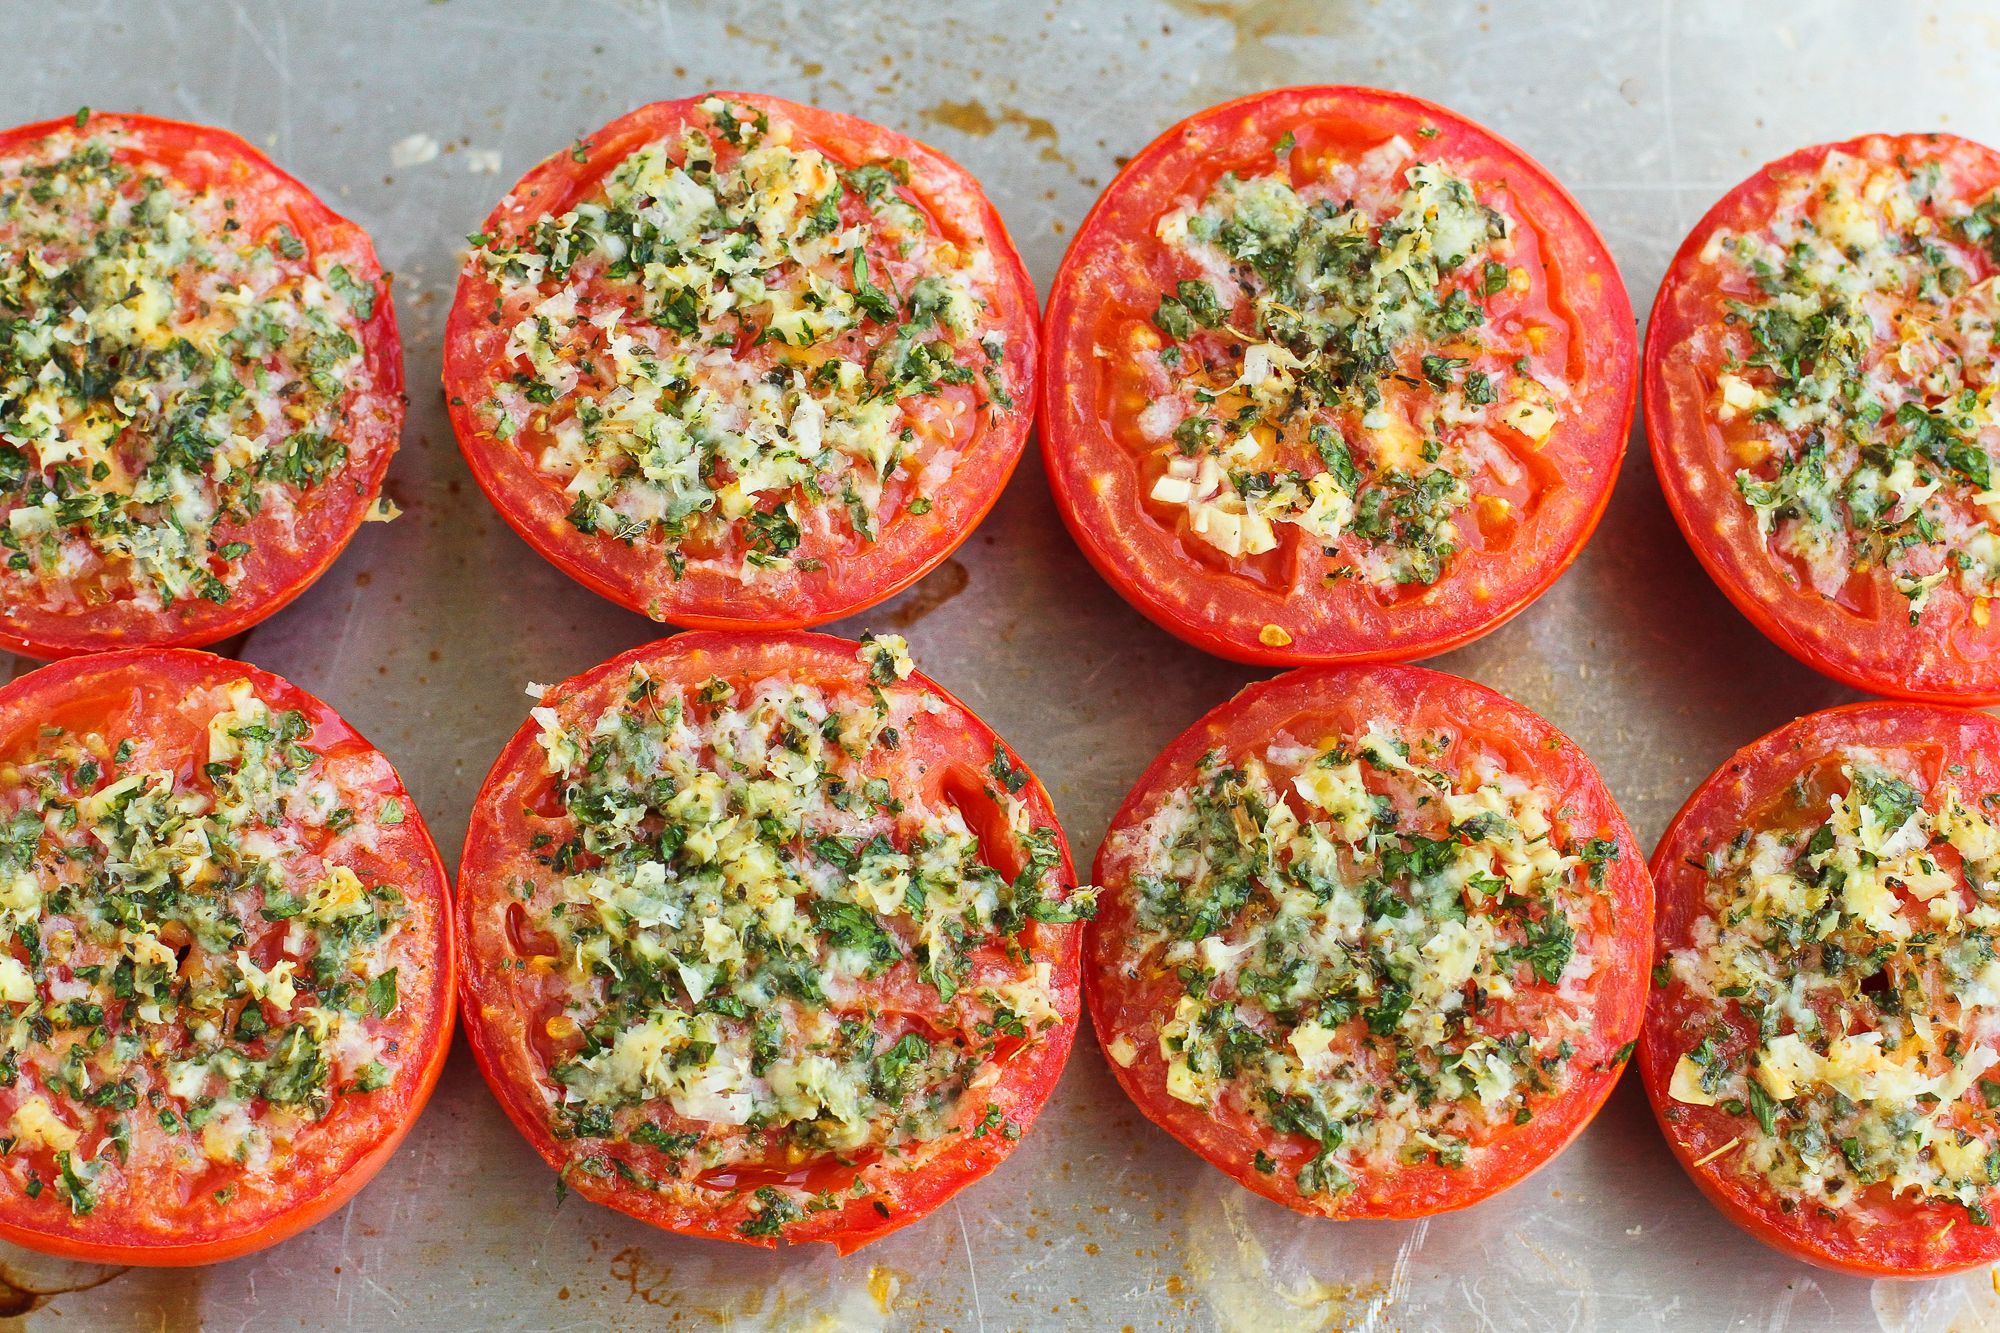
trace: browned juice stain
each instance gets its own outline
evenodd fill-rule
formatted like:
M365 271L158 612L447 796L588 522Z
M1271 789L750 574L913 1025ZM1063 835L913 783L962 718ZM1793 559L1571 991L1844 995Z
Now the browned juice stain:
M1221 62L1212 68L1202 67L1192 93L1196 106L1256 88L1327 81L1323 56L1284 40L1290 38L1323 38L1351 33L1356 27L1352 12L1359 7L1353 0L1199 0L1165 0L1173 10L1190 19L1226 22L1232 29L1232 41Z
M782 50L783 44L779 38L759 32L748 30L733 21L724 24L724 32L730 38L747 42L764 49L772 51Z
M867 1279L867 1290L877 1309L884 1316L894 1311L898 1295L907 1281L907 1275L891 1268L880 1266L870 1266Z
M721 1292L705 1288L700 1282L676 1283L674 1267L655 1258L638 1245L618 1249L609 1262L610 1277L626 1286L626 1301L673 1312L674 1324L690 1318L717 1326L731 1327L769 1313L782 1316L791 1308L792 1300L782 1288L774 1292L758 1287ZM656 1319L649 1315L641 1326L658 1327ZM808 1299L815 1303L823 1298L823 1292L815 1291Z
M724 24L725 35L732 39L745 42L769 52L787 57L796 65L801 76L810 79L818 78L825 72L825 66L821 61L804 59L795 51L791 50L786 36L743 26L733 22Z
M1276 35L1323 36L1336 34L1350 28L1343 12L1350 6L1319 0L1165 0L1169 7L1189 17L1221 20L1232 24L1239 46L1246 40L1260 40Z
M609 1270L613 1278L625 1284L628 1290L627 1302L637 1301L665 1309L673 1303L675 1294L671 1268L653 1260L638 1246L620 1249L610 1260Z
M1013 107L1001 106L995 111L976 98L963 101L941 101L918 113L927 121L949 127L974 137L987 137L1003 126L1019 127L1028 142L1043 144L1039 155L1042 160L1069 164L1061 150L1059 133L1051 120Z
M37 1282L18 1273L11 1267L0 1265L0 1318L9 1327L23 1327L19 1322L25 1316L49 1305L52 1300L61 1295L92 1290L105 1285L131 1271L130 1265L112 1267L87 1280L64 1285Z
M965 591L970 581L969 571L956 559L947 559L907 595L887 609L884 617L890 626L900 629L914 625Z

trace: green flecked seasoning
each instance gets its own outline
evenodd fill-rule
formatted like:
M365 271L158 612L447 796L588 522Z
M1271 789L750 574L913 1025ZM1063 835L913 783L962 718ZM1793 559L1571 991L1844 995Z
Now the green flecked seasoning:
M468 264L496 286L495 320L508 328L502 370L470 405L482 431L531 451L536 465L568 491L568 524L581 534L658 550L676 581L697 564L749 580L824 568L827 556L879 541L886 525L923 512L978 421L1015 403L993 258L981 237L946 237L912 186L911 164L896 158L844 168L764 111L709 97L679 134L637 147L609 170L596 190L562 214L476 237Z
M351 444L387 407L374 399L362 327L372 313L377 286L315 251L313 241L282 221L246 226L236 200L193 189L151 166L139 135L85 109L66 127L0 161L0 247L13 257L0 268L0 600L16 608L55 609L117 600L152 609L231 601L241 586L251 545L234 538L254 523L292 524L300 506L348 463Z
M703 1180L779 1161L814 1167L831 1185L764 1184L748 1194L737 1230L751 1238L783 1236L793 1224L856 1199L893 1199L895 1179L964 1137L1014 1139L1020 1128L997 1098L999 1060L1043 1040L1062 1015L1041 929L1087 917L1095 894L1063 882L1059 835L1018 796L1027 779L996 750L990 786L968 757L963 793L937 790L904 756L937 753L937 698L916 684L902 639L881 635L862 642L857 679L717 676L680 687L635 666L602 712L582 712L550 697L534 710L541 753L562 816L519 886L520 936L538 942L526 972L560 983L538 1027L550 1039L554 1129L583 1162L604 1160L615 1179L672 1197L712 1198Z

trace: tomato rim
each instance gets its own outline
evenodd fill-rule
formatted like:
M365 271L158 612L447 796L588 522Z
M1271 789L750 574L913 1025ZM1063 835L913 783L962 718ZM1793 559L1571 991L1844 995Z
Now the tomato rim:
M364 358L378 390L362 401L374 402L385 414L387 443L365 474L351 471L346 464L307 493L326 501L345 500L333 537L303 558L280 564L276 586L252 598L248 580L232 589L229 614L205 616L198 624L141 637L115 627L93 631L62 627L72 616L42 613L35 618L51 622L42 628L15 624L12 614L0 614L0 650L44 661L129 648L200 648L243 633L285 608L323 577L354 540L397 452L405 411L402 346L393 306L393 276L381 267L368 231L328 207L313 191L232 130L143 114L89 111L81 126L78 116L64 116L0 131L0 156L52 134L104 123L193 141L190 146L241 162L277 189L294 193L289 208L295 230L317 251L331 237L365 257L379 286L374 313L358 330ZM170 624L179 617L164 609L152 618Z
M509 738L482 781L469 821L460 864L453 927L461 967L457 970L462 1029L482 1076L508 1120L549 1167L578 1195L664 1231L772 1249L778 1237L745 1235L727 1224L723 1205L742 1195L718 1191L717 1207L700 1210L679 1205L648 1209L634 1205L657 1197L638 1186L567 1172L571 1161L541 1111L541 1089L522 1089L507 1057L519 1041L499 1029L519 1014L507 1006L507 993L469 960L482 956L475 935L473 913L491 896L486 886L506 857L492 795L526 761L539 764L538 724L530 717ZM1058 932L1059 950L1050 960L1058 1022L1044 1033L1028 1061L1011 1062L995 1091L1019 1083L1010 1117L1022 1131L1017 1137L960 1135L950 1149L898 1180L895 1211L882 1217L865 1197L786 1229L783 1239L788 1249L824 1241L844 1255L924 1218L998 1167L1019 1145L1052 1096L1074 1043L1081 1010L1082 930L1071 925L1041 928ZM675 679L685 663L707 661L707 675L726 669L738 655L804 670L823 665L854 666L857 645L846 638L804 631L745 632L696 630L639 645L546 689L548 699L581 694L641 663L660 670L663 654L671 654ZM1046 788L1005 741L957 697L919 670L900 683L938 696L988 755L996 746L1027 779L1017 796L1056 834L1061 877L1075 882L1070 850Z
M450 927L452 892L439 851L425 821L398 773L395 782L404 802L405 824L415 839L436 890L436 949L439 965L433 1011L425 1026L424 1052L402 1113L375 1146L356 1159L325 1194L306 1199L241 1234L166 1244L127 1244L84 1241L26 1226L9 1219L12 1196L0 1197L0 1239L55 1257L94 1263L176 1268L211 1264L256 1253L297 1236L346 1206L379 1173L407 1137L427 1105L444 1068L454 1032L457 995L456 937ZM343 716L316 696L284 678L241 661L190 648L146 646L72 657L44 666L0 687L0 720L48 689L67 693L91 677L121 672L197 674L204 680L250 680L259 698L286 700L319 723L332 722L380 754Z
M720 589L688 609L666 606L650 611L641 592L625 587L618 552L600 553L602 538L576 532L557 514L551 521L531 512L550 481L538 468L520 463L517 450L482 440L470 391L486 381L469 344L495 285L462 266L444 337L442 391L456 442L481 492L507 525L537 554L588 590L651 621L685 629L787 631L811 628L867 610L908 589L952 556L988 516L1013 478L1037 418L1041 320L1037 291L1000 214L975 177L946 154L911 136L859 117L763 94L719 90L690 97L648 103L620 116L584 139L589 146L584 162L574 165L569 149L558 151L537 164L505 194L481 226L492 233L508 213L508 202L533 185L560 191L574 187L572 177L601 172L652 137L636 133L656 121L669 122L711 96L787 117L810 138L835 131L848 143L921 162L939 184L970 203L995 264L994 292L1013 308L999 313L1011 346L1020 345L1025 384L1014 409L996 415L995 428L976 437L980 472L945 523L945 488L940 489L927 536L912 537L920 552L898 569L824 606L795 605L792 611L767 614L732 612L727 589ZM955 483L974 462L963 459L951 478ZM919 517L902 513L896 523L913 524ZM889 535L884 523L875 548Z
M1497 691L1465 678L1413 664L1354 663L1300 668L1246 686L1199 718L1166 746L1145 769L1113 816L1095 859L1092 877L1108 900L1127 887L1111 883L1112 845L1120 833L1138 822L1187 779L1197 758L1218 747L1234 756L1270 740L1263 721L1282 727L1307 717L1323 718L1341 706L1342 686L1357 680L1386 681L1413 694L1440 688L1510 718L1536 739L1538 751L1561 759L1565 785L1589 789L1617 843L1620 855L1608 871L1613 907L1627 915L1610 942L1611 961L1625 970L1616 987L1595 1001L1593 1016L1626 1011L1605 1049L1637 1041L1644 1012L1654 915L1650 872L1628 823L1590 758L1546 719ZM1147 1119L1217 1171L1252 1192L1310 1217L1332 1220L1415 1219L1464 1209L1514 1187L1556 1158L1589 1127L1632 1060L1586 1061L1577 1053L1582 1075L1562 1099L1536 1114L1524 1145L1510 1136L1491 1146L1492 1155L1511 1159L1472 1189L1451 1189L1454 1168L1398 1166L1391 1176L1415 1175L1422 1198L1447 1196L1443 1202L1371 1205L1329 1213L1305 1208L1278 1188L1274 1175L1258 1171L1248 1150L1237 1163L1220 1160L1198 1131L1213 1119L1211 1109L1178 1102L1139 1080L1162 1064L1156 1046L1142 1041L1129 1065L1114 1056L1110 1044L1122 1034L1113 1020L1112 982L1118 955L1105 939L1105 913L1086 927L1083 985L1085 1004L1106 1065L1128 1099ZM1289 1137L1267 1128L1259 1144ZM1558 1114L1564 1117L1552 1142L1546 1137ZM1248 720L1260 724L1247 736L1239 728Z
M1661 907L1656 916L1655 960L1666 946L1667 900L1682 891L1676 876L1693 847L1709 805L1729 798L1731 785L1745 784L1744 802L1766 799L1773 787L1751 785L1793 757L1808 758L1824 752L1815 733L1876 719L1973 726L1991 733L1990 739L2000 746L2000 721L1983 712L1920 700L1862 700L1801 715L1739 748L1698 784L1668 824L1650 861ZM1703 1164L1675 1132L1666 1112L1675 1104L1667 1091L1673 1069L1654 1021L1661 989L1652 989L1634 1058L1654 1119L1676 1163L1713 1207L1738 1228L1777 1252L1825 1270L1870 1278L1929 1278L1967 1271L2000 1260L2000 1231L1993 1231L1984 1250L1976 1250L1964 1261L1925 1266L1872 1263L1838 1254L1809 1228L1793 1229L1752 1206L1749 1190L1725 1190L1718 1172ZM1691 920L1705 914L1698 904L1689 911Z
M1760 191L1770 188L1778 172L1815 166L1831 153L1847 151L1874 138L1915 139L1997 155L1995 149L1955 134L1927 131L1889 135L1863 134L1843 140L1804 146L1767 163L1730 189L1695 223L1667 266L1655 296L1641 356L1645 432L1658 486L1685 542L1713 584L1755 629L1803 666L1858 691L1900 701L1978 707L2000 703L2000 669L1993 670L1988 685L1971 681L1926 688L1909 684L1898 668L1905 663L1892 652L1889 659L1871 666L1837 658L1780 615L1779 607L1748 588L1742 571L1719 550L1735 546L1706 533L1679 460L1689 453L1686 414L1674 410L1664 376L1668 337L1683 338L1689 330L1672 326L1658 316L1682 287L1708 238L1727 222L1738 220L1736 210ZM1705 430L1709 419L1704 413L1692 423ZM1762 548L1747 558L1759 561L1767 557ZM1807 619L1820 607L1809 605L1801 615Z
M1101 578L1153 624L1196 648L1246 665L1288 667L1406 662L1446 653L1498 628L1540 598L1580 556L1607 510L1628 444L1637 401L1637 337L1626 287L1608 247L1580 204L1538 160L1492 130L1439 104L1405 93L1358 85L1299 85L1245 95L1202 110L1171 125L1122 167L1077 227L1053 280L1043 318L1044 350L1040 374L1042 457L1052 496L1072 539ZM1076 318L1072 311L1086 300L1071 272L1083 262L1084 246L1144 171L1169 154L1184 135L1211 122L1283 100L1321 97L1394 109L1417 122L1429 120L1471 133L1546 191L1557 221L1586 249L1594 271L1603 274L1608 311L1594 326L1607 333L1613 377L1622 381L1613 412L1596 426L1586 447L1598 450L1603 479L1563 553L1491 612L1446 630L1409 639L1312 652L1297 640L1273 647L1247 621L1223 626L1186 608L1186 599L1166 595L1164 585L1213 579L1214 575L1138 573L1121 562L1118 546L1083 499L1091 469L1080 460L1101 452L1095 422L1072 420L1062 408L1062 365ZM1579 282L1580 274L1564 278L1565 287ZM1440 586L1463 571L1454 571L1438 581Z

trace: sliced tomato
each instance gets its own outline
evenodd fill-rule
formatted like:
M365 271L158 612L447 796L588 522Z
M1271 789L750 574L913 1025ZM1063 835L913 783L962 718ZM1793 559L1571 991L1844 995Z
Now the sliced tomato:
M1644 355L1647 435L1664 495L1691 548L1721 590L1758 629L1801 662L1859 690L1944 703L2000 702L2000 633L1988 611L1997 570L1987 557L1989 452L2000 438L1987 407L1998 382L1991 340L2000 262L1989 242L1993 192L2000 187L2000 153L1950 134L1876 135L1801 149L1764 167L1722 198L1690 232L1667 270L1653 308ZM1831 411L1794 416L1782 396L1822 375L1833 388ZM1796 278L1782 258L1756 269L1730 247L1734 237L1795 257ZM1824 530L1808 523L1801 508L1824 510ZM1760 509L1746 488L1775 488ZM1893 458L1907 458L1911 471L1899 477Z
M1422 1216L1467 1206L1515 1184L1560 1152L1592 1120L1630 1055L1643 1012L1652 904L1648 873L1627 825L1589 759L1538 715L1475 683L1413 666L1305 668L1250 686L1196 723L1156 758L1115 815L1093 872L1103 898L1086 940L1085 1000L1114 1076L1146 1117L1245 1187L1304 1213L1341 1218Z
M0 560L0 648L44 659L129 646L200 646L243 632L296 598L339 557L377 496L399 436L403 414L401 348L388 285L368 237L241 138L224 130L144 116L86 113L0 132L0 174L10 181L100 144L123 178L111 188L124 200L140 200L159 183L192 208L194 256L164 260L174 271L136 277L121 300L107 289L64 295L65 310L35 306L18 313L30 324L87 311L91 332L19 362L22 395L42 364L58 372L60 419L45 442L22 444L29 432L17 422L0 448L0 516L10 522L7 557ZM43 497L129 496L140 482L159 482L168 499L131 511L153 528L189 535L190 547L162 580L122 547L90 549L82 533L119 515L55 507L53 524L29 521ZM91 234L24 240L18 213L27 205L9 184L10 209L0 211L0 251L10 266L25 267L29 251L58 267L91 252ZM259 265L257 299L300 320L308 310L324 323L278 336L244 318L240 274ZM98 325L106 318L127 320L115 338ZM157 324L140 327L148 303L158 300ZM245 386L238 398L215 391L222 383ZM113 397L132 409L128 416L107 406Z
M822 635L695 632L639 647L542 693L543 704L501 752L475 802L462 863L459 920L465 1028L476 1059L507 1115L567 1185L588 1198L669 1230L759 1244L825 1240L844 1253L917 1220L1001 1162L1049 1098L1073 1040L1079 1004L1080 933L1069 856L1046 791L988 726L931 681L860 660L855 643ZM941 955L916 918L952 890L931 870L908 898L862 899L855 860L913 856L955 827L971 832L974 874L1009 884L989 910L1018 921L961 919L955 992L933 981ZM817 776L751 741L754 700L802 691L836 715L830 723L792 711L787 746L830 737ZM784 781L816 782L833 771L836 802L864 793L851 835L827 832L818 815L767 804ZM688 834L673 801L727 782L744 784L721 802L732 823ZM625 772L619 736L640 736L643 775L607 797L591 775ZM880 1088L937 1055L957 1071L942 1083L914 1077L907 1107ZM841 1099L825 1080L840 1081L868 1112L860 1132L829 1145ZM854 741L855 718L890 719L888 741ZM826 1108L814 1113L792 1104L810 1069ZM695 1042L639 1043L647 1029L679 1032L701 1023ZM552 773L561 737L576 737L571 766ZM627 836L606 830L606 809L627 809ZM692 737L668 759L662 738L683 725ZM865 973L841 961L856 946L874 951ZM813 922L802 943L783 934L789 922ZM1049 888L1023 915L1025 883Z
M2000 1144L2000 1045L1992 1019L2000 967L1986 973L1991 925L1979 920L2000 863L1991 819L2000 800L2000 722L1988 715L1924 704L1862 703L1804 715L1738 751L1697 788L1669 826L1652 859L1659 898L1654 977L1637 1064L1675 1158L1722 1213L1755 1238L1807 1263L1868 1277L1933 1276L2000 1260L2000 1184L1990 1155ZM1801 932L1787 958L1760 952L1730 975L1762 971L1771 985L1711 984L1721 936L1761 919L1755 909L1716 894L1710 865L1727 866L1732 855L1755 859L1757 880L1745 895L1782 907L1772 932ZM1868 816L1884 835L1899 835L1917 873L1902 879L1889 846L1859 856L1854 885L1812 858L1836 851L1837 811L1871 805L1894 814ZM1888 1175L1877 1150L1901 1141L1912 1179L1944 1170L1945 1151L1978 1163L1949 1170L1964 1196L1946 1197ZM1760 1158L1779 1143L1806 1144L1832 1193L1818 1196L1784 1173L1797 1165L1780 1149L1770 1170ZM1838 1128L1837 1116L1865 1114L1870 1099L1840 1101L1860 1084L1876 1080L1889 1137ZM1906 817L1936 817L1948 786L1971 813L1953 833L1901 834ZM1827 1077L1808 1076L1761 1044L1765 1037L1806 1046L1799 1054ZM1792 864L1823 889L1822 901L1790 902ZM1924 1069L1933 1082L1890 1092L1885 1078ZM1829 1042L1856 1056L1852 1078L1836 1069ZM1920 1142L1918 1125L1935 1121L1951 1144ZM1906 788L1865 776L1856 781L1856 765L1888 772ZM1712 1068L1718 1083L1704 1091L1698 1075Z
M920 142L857 118L757 94L722 93L642 106L533 168L495 209L464 268L447 329L443 381L454 429L475 478L501 514L536 551L588 588L650 618L692 628L798 628L837 619L890 597L945 560L995 504L1022 452L1033 416L1038 314L1034 288L995 209L966 170ZM784 194L788 220L770 239L786 248L762 274L794 313L872 287L874 305L852 324L803 336L774 326L775 299L741 299L722 281L712 311L707 280L663 295L609 252L579 254L567 273L504 284L481 256L513 253L576 207L602 207L609 183L633 155L663 144L676 168L687 164L683 134L701 135L716 158L702 189L743 162L747 149L821 154L830 172L818 201L767 185L760 201ZM689 391L713 405L717 431L747 435L753 390L814 400L826 375L843 363L861 372L859 392L890 409L894 459L852 486L826 431L824 462L800 478L757 482L746 500L726 494L745 479L711 437L677 491L582 514L574 444L584 416L616 418L631 391L613 341L658 359L669 386L640 394L684 415ZM932 238L966 267L975 325L925 344L954 365L921 390L886 386L874 368L913 318L921 272L908 237ZM823 440L792 411L756 449L814 456ZM541 319L564 367L543 372L515 339L520 321ZM796 248L828 235L842 238L839 255L801 263ZM632 455L612 459L619 478L673 469ZM909 228L903 244L883 237L881 208L894 208ZM806 218L815 207L828 207L823 227ZM550 319L548 301L575 312ZM681 356L711 360L675 370ZM736 242L760 232L746 221Z
M388 761L320 700L268 672L196 651L147 649L92 655L40 669L0 689L0 826L5 826L6 944L0 959L0 1020L16 1033L0 1071L0 1238L49 1253L104 1263L193 1266L241 1256L284 1240L341 1208L389 1159L425 1105L449 1049L454 998L445 872L421 817ZM252 784L271 781L276 806L211 819L246 767ZM266 763L240 749L254 733Z
M1552 584L1583 547L1610 498L1629 428L1635 381L1631 307L1611 257L1581 209L1537 163L1484 128L1420 99L1366 88L1320 87L1263 92L1203 111L1167 131L1123 168L1080 227L1052 287L1045 323L1044 454L1052 489L1070 531L1099 573L1144 615L1195 646L1242 662L1286 664L1413 659L1453 648L1501 624ZM1419 163L1439 164L1470 189L1473 207L1506 218L1507 239L1474 242L1491 258L1444 268L1421 292L1387 289L1358 318L1392 320L1417 305L1447 308L1438 336L1353 337L1355 311L1300 312L1351 243L1382 247L1385 268L1410 259L1395 247L1397 201ZM1354 220L1343 236L1316 235L1283 263L1306 295L1277 300L1259 217L1238 205L1206 250L1163 239L1188 235L1209 199L1244 198L1241 182L1283 181L1307 215ZM1248 505L1273 525L1239 540L1232 512ZM1354 513L1334 522L1341 500L1309 500L1332 477ZM1267 518L1270 495L1298 490L1287 510L1299 520ZM1421 518L1446 487L1444 474L1465 488L1429 520ZM1323 316L1340 328L1321 336L1285 329ZM1220 486L1223 515L1203 510L1199 495Z

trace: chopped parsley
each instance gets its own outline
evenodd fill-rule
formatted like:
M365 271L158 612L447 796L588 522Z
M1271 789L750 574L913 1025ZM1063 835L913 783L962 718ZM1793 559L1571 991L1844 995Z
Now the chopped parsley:
M494 437L522 448L569 492L567 522L582 534L659 551L678 580L694 560L723 563L753 579L765 571L813 571L933 503L915 490L928 458L952 445L934 426L961 414L951 395L983 410L1013 407L1000 303L977 235L944 237L911 197L911 166L897 159L842 168L816 148L778 133L766 111L710 97L682 133L638 146L610 167L593 193L556 217L525 214L518 225L474 237L468 271L491 281L509 338L487 384L464 395Z

